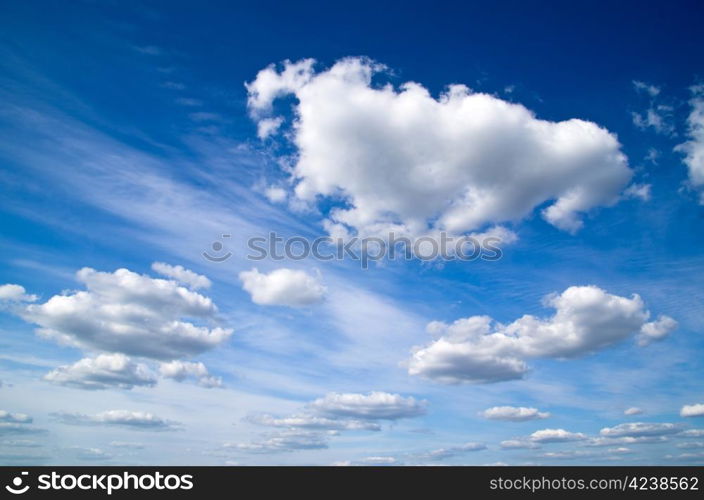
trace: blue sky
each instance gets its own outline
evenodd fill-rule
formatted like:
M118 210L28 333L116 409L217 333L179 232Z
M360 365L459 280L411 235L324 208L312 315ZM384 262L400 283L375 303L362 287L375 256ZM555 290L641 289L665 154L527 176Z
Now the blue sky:
M0 9L0 176L3 181L0 282L21 286L0 288L0 462L7 464L649 464L701 464L704 460L702 369L704 121L701 56L701 7L690 1L658 6L626 2L585 6L513 2L490 7L480 2L438 6L360 2L344 7L312 2L287 4L80 2L68 9L54 2L5 2ZM413 240L445 230L457 236L500 231L504 238L500 261L382 261L363 271L354 260L247 260L246 239L273 233L312 239L341 230L372 237L391 227ZM202 258L216 240L233 256L219 264Z

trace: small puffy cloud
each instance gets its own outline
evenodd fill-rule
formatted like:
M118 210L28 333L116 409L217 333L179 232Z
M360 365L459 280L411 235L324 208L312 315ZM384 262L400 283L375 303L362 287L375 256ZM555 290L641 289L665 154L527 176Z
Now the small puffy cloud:
M27 424L32 423L33 419L28 415L21 413L12 413L4 410L0 410L0 422L4 423L19 424Z
M550 358L559 359L579 357L606 347L638 333L641 345L662 337L677 325L671 318L662 315L656 322L648 323L650 314L640 297L635 294L630 298L613 295L595 286L572 286L562 293L546 296L544 304L557 310L553 316L543 319L528 314L507 325L498 323L488 316L475 316L458 320L451 324L433 322L428 325L428 331L436 340L427 346L415 348L408 365L409 374L417 375L443 383L488 383L522 378L528 371L527 359Z
M488 94L473 92L463 85L452 85L436 99L419 83L408 82L395 89L391 84L380 86L371 81L386 68L368 59L351 57L340 60L327 70L315 72L313 59L284 63L280 69L272 65L259 72L254 81L247 84L249 113L270 135L274 100L291 95L298 100L294 108L295 122L290 135L298 154L291 171L297 199L310 204L320 198L345 201L330 212L326 227L343 226L363 236L395 234L413 237L440 230L458 234L529 216L537 207L547 205L542 216L552 225L573 233L581 227L581 214L595 207L613 204L633 174L615 136L593 122L576 119L557 122L538 119L529 109Z
M312 430L351 431L363 430L366 431L380 431L381 427L378 423L363 420L327 418L309 414L302 414L283 417L276 417L266 414L261 415L253 415L246 418L249 422L264 426L292 428Z
M204 364L200 362L186 362L178 360L174 360L167 363L161 363L159 368L160 374L164 377L172 379L180 382L190 378L195 379L199 385L208 388L222 387L222 380L218 377L211 376Z
M666 316L660 316L656 321L645 323L641 328L640 334L638 336L638 341L639 345L644 346L656 341L664 339L673 331L677 328L678 324L673 318Z
M156 378L146 365L134 362L122 354L104 354L93 358L85 358L80 360L72 365L61 366L45 375L43 379L52 383L82 389L94 390L114 388L131 389L136 386L152 386L156 384Z
M429 460L442 460L467 453L480 451L488 449L487 446L481 443L470 442L462 445L436 449L422 454L418 458Z
M503 449L536 449L541 448L539 444L528 439L511 439L509 440L505 440L500 442L500 447Z
M575 433L567 431L563 429L544 429L533 432L530 436L530 440L536 443L549 443L566 442L579 441L587 439L586 435L582 433Z
M704 416L704 404L698 403L699 404L685 405L682 407L680 412L680 416L685 417L700 417Z
M685 442L677 444L677 448L684 449L704 449L704 442L699 441L701 442Z
M622 445L649 444L656 444L665 442L668 440L666 436L639 436L635 437L631 436L611 437L602 437L596 437L590 438L582 444L585 446L594 447L617 446Z
M639 415L644 413L644 410L640 408L636 407L630 407L624 411L624 415L628 416Z
M262 305L276 305L292 307L302 307L318 303L323 299L326 289L322 282L319 274L315 276L300 270L281 268L266 274L260 272L255 268L249 271L240 272L239 277L243 284L243 289L249 293L254 303Z
M145 447L142 443L134 442L117 441L113 441L109 443L111 447L127 449L135 449L133 450L142 449Z
M691 111L687 119L688 131L688 140L685 142L676 146L675 150L681 153L685 154L684 162L688 169L689 177L690 182L695 189L701 190L704 186L704 85L698 85L691 88L693 96L689 102L691 107ZM700 203L704 205L704 191L701 191Z
M651 97L655 97L660 94L661 89L655 85L644 83L646 82L634 80L633 85L636 91L645 93Z
M151 269L163 276L171 278L185 285L194 290L204 288L210 288L211 282L206 276L200 275L179 265L174 266L160 262L154 262L151 267Z
M673 134L675 130L672 120L674 111L673 107L665 104L657 103L660 92L660 88L640 81L633 81L634 87L637 92L645 94L649 99L649 105L647 109L640 113L635 111L631 114L633 122L636 127L641 129L652 128L655 132L667 135Z
M651 184L632 184L624 191L623 196L626 198L639 199L643 201L649 201L651 198Z
M655 437L676 434L682 431L681 426L671 423L648 423L637 422L633 423L625 423L617 425L613 427L608 427L600 429L600 435L606 437Z
M192 322L216 322L217 308L211 299L179 285L176 281L152 278L122 268L110 273L84 268L77 273L77 279L85 285L86 290L69 292L53 296L46 303L26 305L20 314L27 321L39 326L38 332L41 336L78 347L158 359L171 359L195 355L215 347L226 340L233 330L220 327L212 328Z
M266 188L264 192L265 197L272 203L281 203L286 201L288 195L286 190L281 187L277 186L271 186Z
M70 425L94 425L123 427L136 430L153 431L165 431L177 429L178 425L176 422L169 421L147 412L120 410L109 410L93 415L63 412L53 413L52 416L62 423Z
M416 417L426 413L427 402L417 400L412 397L404 397L398 394L393 394L382 392L372 392L368 394L346 393L331 393L310 403L309 408L322 415L337 417L346 417L355 419L372 420L382 419L387 420L393 420Z
M546 412L540 412L537 408L504 406L496 406L483 411L481 415L485 418L492 420L498 420L518 422L530 420L543 419L550 417L550 413Z
M37 295L27 294L25 288L20 285L14 284L5 284L0 286L0 301L17 302L33 302L37 300Z
M248 443L226 443L224 447L246 452L255 453L287 452L300 450L323 449L328 448L328 435L324 433L298 430L287 430L268 435L264 439Z
M704 437L704 429L689 429L683 431L676 436L679 437L693 437L695 438Z

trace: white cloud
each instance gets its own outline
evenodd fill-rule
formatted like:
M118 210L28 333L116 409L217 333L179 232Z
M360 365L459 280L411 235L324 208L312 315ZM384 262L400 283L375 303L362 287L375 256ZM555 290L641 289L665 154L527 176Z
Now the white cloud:
M647 323L642 326L638 339L638 343L643 346L651 343L652 342L661 340L669 335L669 333L673 331L677 328L678 324L675 320L667 316L661 316L655 321Z
M297 198L312 203L317 196L344 198L347 204L330 212L328 228L343 225L365 235L385 235L392 227L397 234L417 236L440 229L459 234L486 226L529 216L537 206L551 203L543 212L544 219L559 228L573 232L581 228L580 214L593 208L613 204L633 174L615 136L594 123L576 119L559 122L542 121L526 108L484 93L474 93L462 85L453 85L436 100L422 85L410 82L396 88L371 84L372 77L385 68L365 58L345 58L327 70L315 73L311 59L294 63L286 61L281 72L272 65L259 72L255 80L247 84L250 111L255 120L272 120L272 103L281 96L294 95L298 100L293 138L298 154L292 172Z
M668 439L664 436L640 436L636 437L630 436L624 436L620 437L597 437L589 438L584 444L584 446L597 447L640 444L656 444L666 442Z
M38 332L41 336L79 347L159 359L170 359L197 354L217 346L230 336L233 330L217 327L199 326L182 318L196 318L201 321L216 321L217 309L211 299L180 286L176 281L152 278L120 268L113 273L99 272L86 267L77 273L77 279L85 285L86 290L55 295L43 304L27 305L21 314L25 320L39 325Z
M640 408L636 407L630 407L624 411L624 415L629 416L630 416L642 414L645 412Z
M210 288L211 282L206 276L200 275L179 265L175 266L160 262L154 262L150 268L156 272L162 275L173 279L183 284L187 285L194 290L204 288Z
M604 348L637 333L642 344L655 338L652 332L657 331L660 339L677 324L669 318L661 317L656 323L648 323L649 314L638 294L629 298L612 295L595 286L572 286L562 293L546 296L544 304L557 310L553 316L543 319L528 314L507 325L497 323L489 316L475 316L458 320L451 324L433 322L428 325L428 330L437 340L426 346L415 349L408 364L408 370L411 375L418 375L443 383L487 383L522 378L528 370L525 360L535 358L573 358Z
M651 184L632 184L625 190L623 194L625 198L630 198L639 199L643 201L649 201L651 198Z
M32 423L32 418L28 415L21 413L12 413L4 410L0 410L0 422L4 423L17 424L25 424Z
M152 430L156 431L175 430L179 425L175 422L169 421L147 412L120 410L109 410L93 415L64 412L53 413L52 416L62 423L72 425L95 425L116 426L129 428L137 430Z
M678 433L678 437L704 437L704 429L689 429L684 431L682 431L679 435Z
M167 378L170 378L180 382L190 378L196 379L199 385L208 388L222 387L222 380L218 377L211 376L204 364L200 362L186 362L178 360L174 360L167 363L161 363L159 369L161 375Z
M276 186L271 186L266 188L264 192L266 198L273 203L281 203L286 201L288 195L286 190L280 187Z
M252 415L247 418L248 421L259 425L313 430L354 431L360 430L369 431L380 431L381 427L378 423L363 420L327 418L314 415L306 414L293 415L284 417L276 417L266 414L261 415Z
M533 432L530 436L530 440L537 443L547 443L564 442L579 441L587 439L586 435L582 433L575 433L567 431L563 429L544 429Z
M225 443L224 448L233 448L242 451L254 453L265 453L295 451L300 450L323 449L328 448L328 435L323 433L297 430L288 430L272 434L261 440L248 443Z
M429 460L442 460L470 452L482 451L487 449L487 446L481 443L470 442L462 445L436 449L420 455L418 458Z
M647 93L651 97L656 97L660 93L661 89L655 85L644 83L646 82L634 80L633 83L635 89L639 92L643 92Z
M685 417L700 417L704 416L704 404L698 403L700 404L684 405L681 409L680 416Z
M301 307L314 304L322 300L326 291L325 287L321 282L320 275L314 276L304 271L284 268L277 269L267 274L260 272L255 268L249 271L240 272L239 277L243 284L243 289L249 293L254 303L262 305L277 305L293 307Z
M600 430L601 436L608 437L654 437L675 434L681 432L681 426L670 423L646 423L637 422L633 423L625 423L617 425L613 427L607 427Z
M80 360L72 365L61 366L44 376L44 380L60 385L84 389L106 389L115 387L123 389L131 389L136 386L152 386L156 384L156 378L146 365L133 362L126 356L122 354L104 354L93 358L85 358Z
M647 94L650 102L648 108L642 113L635 112L631 113L632 119L635 126L641 129L652 128L658 133L669 135L674 134L675 128L672 123L673 107L668 105L657 103L657 98L660 93L660 88L640 81L633 81L634 87L637 92L641 92Z
M23 302L33 302L37 300L37 295L26 294L26 290L21 285L13 284L5 284L0 286L0 301Z
M684 162L688 168L690 182L695 188L700 189L704 184L704 85L698 85L691 88L693 96L690 101L691 111L687 121L688 127L688 136L689 140L677 146L675 150L685 154ZM700 203L704 204L704 193L702 193L700 199Z
M142 449L145 447L142 443L134 442L117 441L113 441L109 443L111 447L119 448L132 449Z
M410 418L425 414L427 406L427 401L419 401L412 397L404 397L398 394L393 394L382 392L372 392L368 394L344 393L329 393L325 397L314 400L309 406L312 410L324 415L336 417L346 417L358 419L368 419L372 420L381 419L394 420L402 418Z
M283 123L283 117L275 117L273 118L265 118L258 121L257 126L257 135L261 140L265 139L276 132Z
M550 413L546 412L540 412L537 408L504 406L496 406L483 411L481 414L486 418L492 420L500 420L517 422L530 420L543 419L550 417Z
M512 439L508 440L501 441L500 446L503 449L536 449L540 448L540 445L527 439Z

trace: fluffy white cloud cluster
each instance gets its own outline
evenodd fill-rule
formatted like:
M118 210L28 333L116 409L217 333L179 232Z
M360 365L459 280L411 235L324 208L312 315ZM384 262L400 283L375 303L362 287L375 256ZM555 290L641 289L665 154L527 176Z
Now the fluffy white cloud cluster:
M276 305L294 307L303 307L322 301L327 288L322 284L320 275L311 275L304 271L285 268L277 269L267 274L260 272L255 268L249 271L240 272L239 277L243 284L243 289L249 293L254 303L262 305Z
M654 322L648 322L650 315L638 294L629 298L612 295L595 286L572 286L560 294L552 294L545 298L544 304L557 310L553 316L543 319L528 314L507 325L496 323L489 316L475 316L458 320L451 324L433 322L428 325L428 331L438 339L426 346L415 349L408 364L409 374L422 376L443 383L487 383L522 378L528 370L527 359L542 358L569 358L581 356L608 346L637 333L641 345L662 338L676 326L676 321L663 316Z
M485 444L473 442L469 442L462 445L435 449L422 454L417 457L418 458L429 460L442 460L470 452L474 452L486 450L488 448Z
M192 321L215 322L217 310L211 299L181 286L174 280L156 279L121 268L112 273L101 272L88 268L82 268L77 274L77 279L85 285L86 290L70 292L53 296L46 303L26 305L20 314L26 321L39 325L38 334L64 343L84 348L165 360L194 355L215 347L231 335L232 329L196 325Z
M160 262L154 262L151 267L154 271L162 275L173 279L188 286L192 289L210 288L211 282L206 276L200 275L179 265L175 266Z
M688 168L690 182L696 188L700 189L704 187L704 85L698 85L691 88L693 96L690 101L691 111L687 121L689 140L677 146L676 150L686 154L684 161ZM702 192L700 199L700 203L704 204L704 192Z
M140 430L153 430L157 431L170 430L175 430L179 425L175 422L169 421L147 412L120 410L109 410L94 415L90 415L78 413L55 413L51 415L62 423L72 425L94 425L117 426Z
M113 388L130 389L136 386L152 386L156 384L156 378L146 365L134 362L124 354L103 354L93 358L84 358L71 365L60 366L43 377L47 381L60 385L92 390Z
M550 413L546 412L540 412L537 408L504 406L499 406L497 407L493 407L483 411L481 414L486 418L492 420L499 420L519 422L523 421L541 419L545 419L550 417Z
M222 380L218 377L211 376L208 370L202 362L188 362L176 360L166 363L161 363L159 368L160 374L164 377L176 380L180 382L190 378L195 379L199 385L208 388L222 387Z
M700 404L684 405L681 409L680 416L685 417L704 417L704 404Z
M461 233L528 216L538 205L550 204L541 214L548 222L561 229L573 232L581 227L580 213L615 202L633 174L615 136L592 122L575 119L558 122L537 119L530 110L487 94L475 93L463 85L452 85L436 99L419 83L407 82L398 89L389 84L380 87L371 80L385 68L365 58L344 58L325 71L314 72L314 61L284 62L280 71L273 64L259 72L253 82L247 84L250 112L259 125L259 136L268 136L280 128L281 118L273 115L273 101L289 94L297 98L292 136L298 153L292 171L297 199L312 202L318 196L342 198L345 205L332 211L327 222L330 233L351 228L363 235L385 235L392 229L398 234L416 236L439 230Z
M346 393L331 393L310 403L309 407L320 414L337 417L346 417L359 419L384 420L394 420L419 416L425 414L427 407L427 402L417 400L412 397L404 397L398 394L393 394L375 391L368 394Z
M344 394L331 393L308 404L305 412L283 417L277 417L265 414L259 415L250 415L246 420L253 424L286 429L270 435L263 440L247 443L225 445L229 447L251 452L290 451L301 449L326 448L330 437L345 431L381 431L381 426L377 420L394 420L419 416L425 413L427 404L425 401L418 401L411 397L403 397L399 395L381 392L372 392L366 395L351 393Z

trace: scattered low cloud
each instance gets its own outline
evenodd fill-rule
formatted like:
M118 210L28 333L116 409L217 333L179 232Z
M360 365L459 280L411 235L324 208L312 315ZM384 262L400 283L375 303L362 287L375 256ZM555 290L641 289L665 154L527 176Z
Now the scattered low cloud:
M54 384L89 390L99 390L112 388L131 389L136 386L143 386L150 387L156 385L156 378L146 365L134 362L128 357L122 354L105 354L92 358L84 358L71 365L61 366L45 375L43 379Z
M696 189L700 190L700 203L704 205L704 191L701 190L704 186L704 84L691 87L692 97L689 102L691 110L687 120L687 141L676 146L675 150L685 155L684 162L688 169L690 183Z
M498 406L485 410L480 414L485 418L492 420L498 420L518 422L531 420L544 419L551 417L549 412L542 412L535 408L524 407Z
M56 420L64 424L73 425L85 425L114 426L146 431L164 431L177 430L179 423L163 419L157 416L147 412L120 410L109 410L93 415L79 413L59 412L51 414Z
M507 325L498 323L488 316L474 316L458 320L451 324L433 322L428 325L428 332L437 339L429 345L416 348L408 364L409 373L444 383L488 383L522 378L529 370L526 360L537 358L574 358L599 350L635 335L642 346L663 338L678 325L673 319L663 316L649 323L650 314L640 297L635 294L630 298L613 295L595 286L572 286L562 293L549 295L544 300L544 304L557 310L552 317L544 318L526 315Z
M156 262L151 265L151 269L163 276L171 278L185 285L194 290L205 288L206 289L211 287L211 281L205 276L198 274L179 265L174 266L160 262Z
M273 305L293 307L302 307L312 305L322 301L327 288L322 284L320 275L312 275L304 271L285 268L281 268L266 274L260 272L255 268L249 271L243 271L238 275L243 284L243 289L249 293L254 303L261 305Z
M700 403L689 405L684 405L681 409L680 416L685 417L704 417L704 404Z
M682 431L681 426L673 423L648 423L636 422L634 423L625 423L617 425L613 427L608 427L600 429L600 435L606 437L653 437L670 435L678 433Z
M35 295L27 294L25 288L20 285L14 284L5 284L0 286L0 301L17 302L32 302L36 301L38 297Z
M624 411L624 415L629 416L639 415L644 413L644 410L640 408L636 407L630 407Z
M382 420L395 420L420 416L426 413L427 401L419 401L412 397L404 397L398 394L393 394L382 392L372 392L368 394L345 393L329 393L325 397L317 399L309 404L309 408L322 415L337 417L345 417L357 419Z
M530 440L536 443L553 443L564 442L581 441L587 439L586 435L582 433L576 433L567 431L563 429L544 429L533 432L530 436Z
M202 362L188 362L177 360L166 363L161 363L159 369L160 374L164 377L172 379L180 382L189 379L195 379L199 385L208 388L213 388L222 387L222 378L211 376L208 370Z

